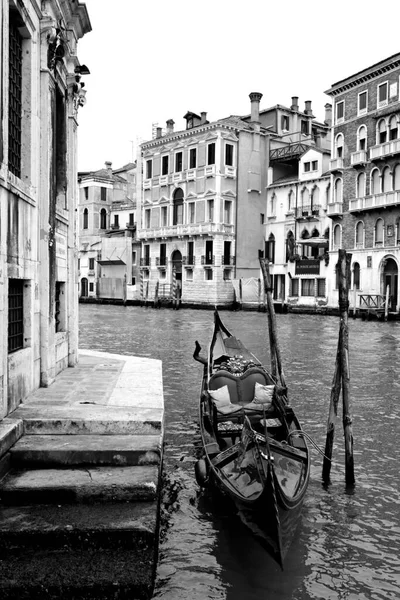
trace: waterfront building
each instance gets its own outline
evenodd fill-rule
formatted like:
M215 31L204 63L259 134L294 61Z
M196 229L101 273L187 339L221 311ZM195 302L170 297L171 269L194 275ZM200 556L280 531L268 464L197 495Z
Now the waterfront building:
M138 216L138 238L141 243L140 269L141 273L141 290L147 289L151 298L158 285L160 296L170 296L178 286L183 303L200 305L229 304L235 299L232 279L243 277L259 277L259 253L264 247L264 218L266 199L267 170L270 135L268 129L261 124L259 106L262 94L251 93L251 114L244 117L232 116L211 122L207 121L207 114L185 113L186 130L174 131L174 120L168 120L165 135L158 127L155 139L141 144L138 160L137 186Z
M118 169L112 169L112 163L107 161L104 168L90 172L82 172L78 173L79 192L79 299L99 299L122 300L135 298L137 274L136 266L136 163L129 163Z
M318 122L312 113L311 102L306 101L304 110L300 110L297 97L292 97L291 107L277 105L265 111L265 121L272 123L274 134L271 140L265 229L265 257L269 259L273 285L273 296L275 303L285 305L290 309L307 309L316 310L327 305L329 281L329 242L330 220L326 215L330 191L330 175L329 170L330 146L331 106L327 103L324 122Z
M86 6L76 1L0 0L1 43L0 100L1 106L0 139L0 332L0 418L12 412L26 396L40 386L48 386L60 370L76 363L78 345L76 221L77 192L76 149L78 108L85 103L84 83L80 78L90 71L77 60L77 41L91 29Z
M333 123L331 174L332 198L328 208L328 213L332 220L332 251L342 247L352 254L351 271L351 303L357 307L366 303L381 303L388 290L391 311L398 312L400 305L398 278L400 253L400 52L336 83L327 92L333 99L334 125Z

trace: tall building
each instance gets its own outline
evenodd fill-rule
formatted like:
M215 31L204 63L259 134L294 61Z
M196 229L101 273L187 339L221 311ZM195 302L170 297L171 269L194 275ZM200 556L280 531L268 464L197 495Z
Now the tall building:
M328 209L333 231L332 249L344 248L352 254L351 302L359 306L361 296L380 302L389 293L390 310L399 312L400 303L398 280L400 256L400 58L400 52L334 84L326 93L334 99L334 122L332 140L332 199Z
M174 131L174 120L167 121L166 135L159 127L155 139L142 144L138 160L138 237L141 243L141 286L151 290L150 296L159 285L162 294L168 295L173 288L179 287L182 301L189 304L229 304L235 299L231 278L259 276L258 256L264 245L264 233L261 215L265 212L268 155L270 133L260 123L259 105L262 94L251 93L251 114L245 117L232 116L212 122L208 122L206 113L186 112L186 130Z
M266 110L264 118L273 124L269 162L268 195L266 209L265 232L265 256L269 259L272 278L274 301L291 309L321 310L328 305L329 273L329 252L330 219L326 216L330 192L330 174L329 169L330 149L331 105L326 105L324 122L317 121L313 115L310 101L306 101L303 111L299 106L298 98L293 96L290 107L278 105Z
M85 91L81 77L90 71L77 58L77 42L91 27L85 4L71 0L61 2L49 0L39 3L33 0L0 0L1 43L0 98L1 111L0 134L0 332L0 418L13 411L27 395L40 386L48 386L59 371L76 363L78 338L76 269L77 257L76 207L77 203L76 145L78 108L85 103Z
M136 163L129 163L118 169L112 169L112 163L107 161L105 167L96 171L79 173L79 286L79 295L81 299L127 300L135 298L138 275L136 271Z

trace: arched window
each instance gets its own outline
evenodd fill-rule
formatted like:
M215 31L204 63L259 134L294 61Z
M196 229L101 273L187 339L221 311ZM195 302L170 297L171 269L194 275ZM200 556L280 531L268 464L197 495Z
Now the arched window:
M343 179L339 178L335 180L334 188L335 198L335 202L342 202L342 180Z
M312 231L311 236L312 237L319 237L319 232L315 227Z
M319 199L320 195L320 191L318 186L314 186L314 187L311 194L311 209L313 213L314 214L318 214L318 211L320 207Z
M357 149L358 151L362 151L366 150L367 146L367 130L365 125L363 125L359 127L357 134Z
M331 188L330 183L329 183L326 188L326 205L328 205L331 201L330 194L331 196Z
M88 229L88 210L89 209L85 208L83 214L83 229Z
M389 124L389 140L394 140L398 139L398 125L397 118L394 114L390 119Z
M393 184L394 182L394 190L400 190L400 164L397 164L394 169Z
M294 235L292 231L289 231L287 235L286 242L286 262L293 258L294 253L295 245Z
M366 177L364 172L360 172L357 178L356 187L356 198L360 198L365 196L365 189Z
M363 248L364 246L364 224L362 221L358 221L356 225L355 236L355 247L358 248Z
M344 139L343 134L340 133L336 136L335 141L335 158L342 158L343 156Z
M290 190L288 196L288 211L292 211L293 210L295 205L294 198L294 194L293 190Z
M358 290L360 290L360 266L358 262L353 263L353 289Z
M385 119L381 119L377 124L377 144L384 144L387 140L386 122Z
M301 203L302 209L303 211L307 211L309 208L309 192L307 188L305 187L304 187L301 192Z
M100 229L106 229L107 227L107 214L106 209L102 208L100 212Z
M183 224L183 202L184 196L182 188L177 188L174 193L173 198L173 225Z
M341 242L341 228L339 224L334 225L333 236L333 250L336 250L340 248Z
M380 193L380 174L379 169L375 168L371 173L371 181L370 185L371 191L371 195L377 194Z
M274 263L275 261L275 236L271 233L269 236L268 240L265 244L265 258L266 258L270 261L268 262Z
M276 195L277 194L273 193L270 200L270 216L275 215L276 207Z
M304 228L301 233L301 239L307 239L311 236L310 235L308 230Z
M379 218L376 222L375 227L375 246L382 246L383 244L383 219Z
M382 192L387 192L392 190L392 176L390 170L391 169L387 166L383 169L382 176Z

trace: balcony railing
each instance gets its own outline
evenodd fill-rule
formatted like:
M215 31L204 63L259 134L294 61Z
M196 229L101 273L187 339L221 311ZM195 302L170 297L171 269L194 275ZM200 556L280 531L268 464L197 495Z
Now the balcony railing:
M210 256L202 255L201 258L201 265L206 266L211 266L215 264L215 255Z
M222 255L222 265L227 266L234 266L236 262L236 257L234 256L228 256Z
M140 266L143 267L149 267L151 265L151 261L150 257L144 257L140 258Z
M343 202L332 202L334 203L329 203L327 206L327 213L329 217L338 216L343 214Z
M400 190L394 191L361 197L361 198L350 199L349 204L349 211L352 212L375 209L385 208L391 206L400 205Z
M232 178L236 177L236 168L231 166L225 166L225 177Z
M160 256L162 257L156 257L156 266L159 267L166 267L168 263L168 261L167 257Z
M168 185L168 175L162 175L164 176L160 176L159 181L160 186L164 186Z
M95 270L93 269L89 269L88 272L88 276L95 276Z
M215 175L215 165L209 165L205 167L205 176L207 177L211 177Z
M143 182L143 189L146 190L151 189L151 183L152 185L151 179L145 179Z
M330 162L330 171L334 172L343 170L344 166L342 157L337 158L333 159Z
M388 142L374 146L370 148L370 160L378 160L386 157L392 155L400 154L400 140L393 140Z
M138 239L160 238L165 237L188 236L202 234L223 233L234 234L234 225L215 223L199 223L197 224L183 224L163 227L155 228L146 228L138 232Z
M187 256L183 256L182 259L182 264L185 266L194 266L195 264L195 256L193 255L189 255Z
M132 230L136 229L136 223L132 222L127 222L126 225L126 229Z
M351 165L353 166L364 165L367 161L367 153L365 150L361 150L351 154Z
M186 173L186 177L187 181L194 180L195 180L196 176L196 170L194 169L189 169Z
M117 223L112 223L110 226L110 228L114 230L118 230L119 228L119 224Z

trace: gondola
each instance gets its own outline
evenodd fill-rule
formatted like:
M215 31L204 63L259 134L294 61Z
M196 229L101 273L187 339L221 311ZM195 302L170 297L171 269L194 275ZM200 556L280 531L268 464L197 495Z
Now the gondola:
M195 342L194 358L203 364L203 374L200 398L200 425L203 455L195 464L196 481L203 487L212 486L233 500L241 518L250 527L277 562L283 567L284 559L293 537L309 481L310 467L309 449L298 420L288 401L286 388L277 377L268 372L259 361L223 324L217 310L214 312L214 329L207 357L202 356L200 343Z

